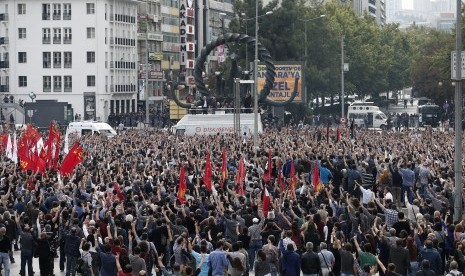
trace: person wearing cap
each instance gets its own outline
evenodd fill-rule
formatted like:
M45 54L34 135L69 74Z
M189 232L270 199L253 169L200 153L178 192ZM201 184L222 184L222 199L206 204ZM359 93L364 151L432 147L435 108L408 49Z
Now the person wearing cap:
M254 266L255 256L257 251L262 248L263 244L262 243L262 238L261 233L265 219L262 217L261 221L257 218L253 218L252 223L253 221L253 225L248 228L249 235L251 239L248 254L249 252L249 267L252 269Z

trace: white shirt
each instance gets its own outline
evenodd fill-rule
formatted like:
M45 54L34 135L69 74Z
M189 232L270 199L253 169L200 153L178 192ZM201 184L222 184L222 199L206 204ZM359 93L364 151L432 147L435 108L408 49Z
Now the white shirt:
M391 200L392 203L393 201L393 196L391 192L387 192L384 197L385 200Z
M370 189L366 189L361 186L360 185L360 189L362 193L362 202L363 204L367 204L371 201L374 196L374 194Z

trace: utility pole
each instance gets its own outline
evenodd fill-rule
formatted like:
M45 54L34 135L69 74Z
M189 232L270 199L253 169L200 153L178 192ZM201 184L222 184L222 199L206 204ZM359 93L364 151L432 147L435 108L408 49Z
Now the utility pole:
M454 173L455 179L454 216L454 221L462 221L462 156L462 130L461 126L462 118L462 81L461 83L462 75L462 70L461 66L462 62L462 41L461 43L462 35L462 0L456 0L456 56L455 95L455 138Z
M340 101L341 105L341 118L345 117L344 96L344 70L345 72L344 63L344 35L342 35L341 40L341 97Z
M256 152L258 148L258 28L259 30L258 21L258 0L255 0L256 4L255 17L255 46L254 67L254 109L254 124L253 141L254 151Z
M146 125L150 125L149 110L149 92L148 87L149 89L149 82L148 84L149 78L149 57L148 36L148 0L146 0L146 11L145 20L146 24L145 41L146 50L145 57L145 105L145 117Z

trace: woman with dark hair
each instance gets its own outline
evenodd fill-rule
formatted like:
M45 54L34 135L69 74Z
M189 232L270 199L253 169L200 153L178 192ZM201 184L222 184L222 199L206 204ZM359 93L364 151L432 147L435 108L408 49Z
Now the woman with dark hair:
M418 254L416 245L414 239L410 236L409 236L406 241L406 247L409 252L410 257L410 261L411 271L410 275L415 275L418 270L419 265L418 260Z
M267 258L266 253L262 250L261 249L257 251L257 257L259 257L255 259L254 267L255 275L258 276L263 276L271 273L271 269L269 260Z

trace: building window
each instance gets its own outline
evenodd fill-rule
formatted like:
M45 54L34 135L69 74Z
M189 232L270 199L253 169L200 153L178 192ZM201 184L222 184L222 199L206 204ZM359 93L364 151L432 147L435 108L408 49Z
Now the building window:
M51 76L43 76L43 92L51 92Z
M51 68L51 52L43 52L43 68Z
M65 52L63 53L64 59L64 68L72 68L72 52Z
M64 76L64 92L72 92L72 76L71 76L67 75L69 76Z
M61 28L53 28L53 44L61 44Z
M19 83L19 87L27 87L27 76L19 76L18 79Z
M50 20L50 4L42 4L42 19L45 20Z
M95 52L91 51L90 53L88 50L87 55L87 63L95 63Z
M18 52L18 63L27 63L27 53L25 52Z
M95 28L91 27L88 27L87 30L87 38L90 39L91 39L95 38Z
M60 76L53 76L53 88L54 86L53 91L56 92L62 92L62 77Z
M63 4L63 20L71 20L71 5L70 3L67 3Z
M26 39L26 28L18 28L18 38L21 39Z
M64 34L63 43L66 44L71 44L72 38L72 33L71 28L64 28L63 31L64 29Z
M61 52L53 52L53 67L56 68L61 68L61 60L62 62Z
M50 28L43 28L43 34L42 36L43 40L43 44L50 44L51 31Z
M26 4L18 4L18 15L25 15L26 13Z
M61 20L61 4L57 3L53 4L53 20Z
M87 78L87 86L90 87L94 87L95 85L95 75L88 75Z
M86 3L86 6L87 14L95 14L95 4L93 3Z

